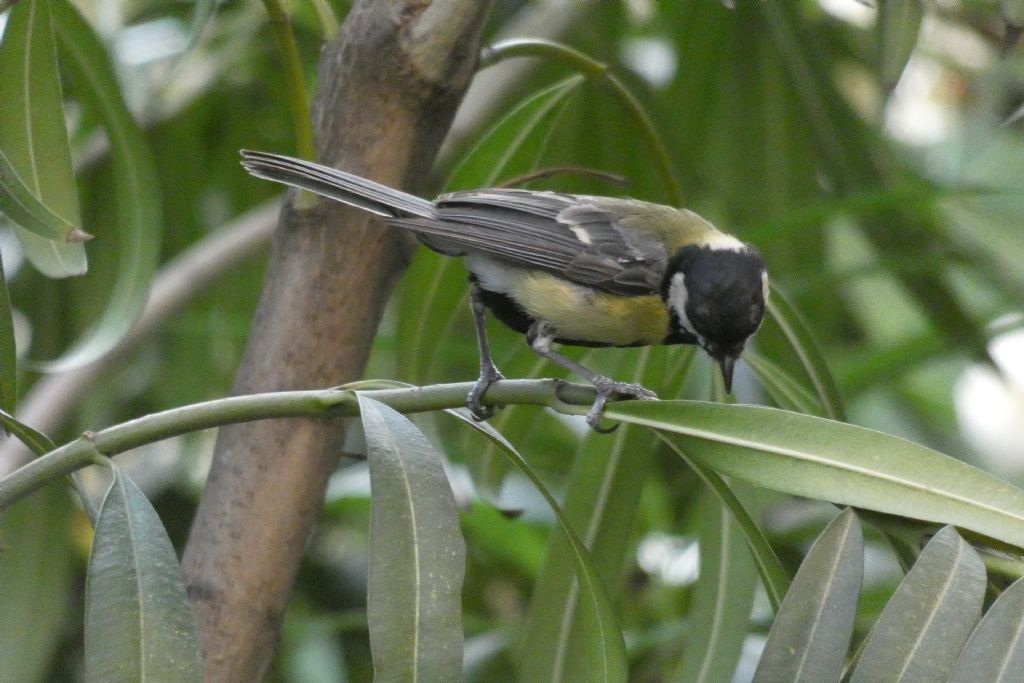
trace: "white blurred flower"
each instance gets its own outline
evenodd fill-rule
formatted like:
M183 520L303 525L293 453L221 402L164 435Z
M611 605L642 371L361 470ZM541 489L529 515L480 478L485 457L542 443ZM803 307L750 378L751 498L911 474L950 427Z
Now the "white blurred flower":
M998 335L990 342L989 351L999 368L999 373L986 364L976 364L966 369L959 379L954 390L954 400L961 432L991 470L1007 476L1024 475L1024 327Z

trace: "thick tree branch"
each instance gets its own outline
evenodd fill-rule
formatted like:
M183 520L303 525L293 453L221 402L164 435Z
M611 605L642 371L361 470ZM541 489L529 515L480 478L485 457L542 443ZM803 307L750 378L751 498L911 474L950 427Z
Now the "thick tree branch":
M316 519L328 475L334 467L343 429L340 420L295 418L222 428L212 467L184 557L183 568L203 646L206 681L258 680L272 653L299 560ZM325 47L320 64L319 92L313 117L319 160L391 184L415 190L424 180L474 69L481 31L490 3L477 0L393 1L361 0L355 3L338 37ZM398 273L407 265L411 244L363 213L330 202L298 207L293 194L281 215L262 296L234 390L237 394L340 384L360 377L387 296Z

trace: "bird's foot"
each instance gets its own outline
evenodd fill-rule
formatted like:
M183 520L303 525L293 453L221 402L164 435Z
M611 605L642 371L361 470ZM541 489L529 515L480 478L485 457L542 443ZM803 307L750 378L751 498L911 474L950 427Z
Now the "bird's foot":
M490 386L495 382L505 378L492 362L481 367L481 373L474 386L467 396L467 406L474 420L479 422L487 420L495 414L495 407L482 405L482 400Z
M597 390L597 396L586 416L587 424L595 431L599 433L610 433L617 429L618 425L606 429L600 426L600 421L606 404L609 398L616 397L630 398L640 400L649 400L658 399L657 394L638 384L619 382L604 376L597 376L592 382Z

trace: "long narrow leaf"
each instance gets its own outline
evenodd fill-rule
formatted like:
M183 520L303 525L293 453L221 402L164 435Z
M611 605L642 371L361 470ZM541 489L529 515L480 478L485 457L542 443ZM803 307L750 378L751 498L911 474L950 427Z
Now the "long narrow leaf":
M763 584L773 608L777 610L790 586L790 578L777 555L772 548L769 542L742 502L732 489L714 470L691 457L688 452L663 432L655 431L659 438L686 462L719 499L724 507L729 509L739 526L754 560Z
M785 295L776 288L772 293L768 303L768 313L780 328L800 361L812 384L825 411L825 416L837 420L845 420L845 410L836 382L807 324Z
M91 683L108 683L114 681L201 681L201 673L195 628L177 557L157 514L145 496L116 465L112 465L113 481L100 509L88 569L86 593L85 642L85 679Z
M74 225L55 213L39 199L25 183L5 153L0 148L0 211L18 226L35 234L42 238L65 243L76 229Z
M879 77L882 87L889 91L895 88L913 52L924 16L924 9L920 0L880 0L876 25L879 42L878 65Z
M162 229L162 215L160 207L158 173L144 136L122 100L113 65L106 50L93 30L70 2L55 2L52 6L65 64L79 86L78 95L99 117L108 133L113 161L117 206L118 270L105 308L96 324L77 345L56 361L41 364L44 369L58 371L85 364L103 355L121 340L139 315L146 301L158 259Z
M960 526L1019 547L1024 547L1024 491L966 464L918 444L869 429L771 408L682 401L621 402L607 407L606 417L663 431L697 461L717 471L773 490L929 521Z
M863 573L864 554L862 533L856 515L848 508L831 523L813 544L797 573L773 624L754 678L755 683L768 683L774 681L800 681L808 683L839 680L852 634Z
M18 392L17 385L17 362L13 320L13 312L2 261L0 257L0 410L13 412L17 401Z
M949 678L949 683L972 683L976 681L985 681L991 683L1013 683L1024 679L1024 579L1019 579L1001 594L975 629L961 653Z
M590 440L584 442L570 475L564 510L574 529L578 529L596 569L609 590L618 585L640 491L651 465L651 445L636 441L636 435L627 427L599 445ZM530 609L519 648L520 678L524 681L563 681L586 680L589 661L573 654L584 648L586 627L580 606L579 588L573 568L576 562L576 551L560 531L552 531L544 564L532 591Z
M578 530L604 583L610 590L622 585L622 571L629 563L633 532L642 490L653 469L654 440L649 432L628 428L619 429L613 437L590 433L580 446L566 485L564 511L574 528ZM573 573L573 551L562 534L553 530L543 568L535 584L520 650L532 654L523 658L522 679L529 680L573 681L585 678L587 663L571 654L583 649L585 628L578 602L578 591ZM666 395L676 395L692 360L693 354L672 354L647 348L634 359L631 354L622 356L612 376L623 376Z
M821 63L821 40L799 21L794 3L759 3L753 6L761 17L767 38L779 53L788 73L788 79L799 100L820 160L819 165L840 194L856 193L869 188L889 185L899 179L892 168L879 162L879 156L873 153L875 146L866 125L837 90L827 71L814 66ZM949 341L983 358L987 353L987 340L972 311L965 307L942 272L932 270L897 270L892 273L914 299L917 305ZM912 211L902 206L886 206L864 218L860 225L865 235L875 247L896 259L910 253L931 253L940 234L935 225L939 219L935 207L916 207Z
M977 553L948 525L937 533L925 548L870 632L862 649L850 683L871 683L884 680L929 681L945 680L960 651L980 617L986 579L984 566Z
M402 414L361 394L358 397L367 447L371 489L370 575L368 589L368 621L376 681L395 682L454 681L460 679L463 653L461 613L461 591L465 568L465 548L455 502L440 457L419 430Z
M54 449L56 445L47 436L18 420L12 415L6 411L0 409L0 427L17 438L37 456L42 455Z
M825 412L815 397L811 394L784 370L766 358L755 352L749 350L744 352L744 360L751 368L762 386L777 406L784 409L814 415L821 415Z
M475 422L460 412L448 411L492 440L502 454L530 480L541 494L555 515L560 529L570 544L579 590L579 601L586 637L587 681L606 683L624 682L627 678L627 662L624 643L609 596L587 549L562 509L529 463L502 437L486 424ZM524 652L523 657L535 656L535 652Z
M733 514L717 496L705 494L700 504L701 520L699 543L700 555L700 574L694 590L694 601L687 615L688 622L693 626L687 633L681 665L672 679L681 683L712 683L732 680L748 628L757 579L757 570L741 530Z
M0 630L0 683L18 683L47 680L68 620L77 617L71 613L73 586L76 593L75 558L68 532L72 511L71 500L62 486L50 486L0 514Z
M537 157L544 146L552 127L557 120L560 107L568 97L576 93L585 80L583 76L575 75L530 95L525 98L487 132L459 164L446 185L449 190L469 189L494 185L502 176L514 175L532 170L536 167Z
M9 211L19 196L30 204L29 209L46 206L46 212L28 224L15 229L29 259L38 270L50 277L65 277L84 273L87 267L85 250L81 242L66 242L66 234L60 239L50 239L40 233L49 213L67 225L76 226L82 224L63 109L63 101L51 12L63 3L44 0L25 0L11 9L0 50L0 145L4 158L6 187L15 176L36 201L25 200L23 193L9 195L0 205L0 210ZM4 187L0 192L17 192L17 188ZM8 215L17 223L27 217Z

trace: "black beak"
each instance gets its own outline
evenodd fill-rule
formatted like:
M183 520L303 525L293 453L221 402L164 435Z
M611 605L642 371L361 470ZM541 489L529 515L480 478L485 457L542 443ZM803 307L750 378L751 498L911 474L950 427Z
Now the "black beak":
M717 359L721 371L726 392L731 394L731 391L734 369L737 357L732 355L723 355Z

